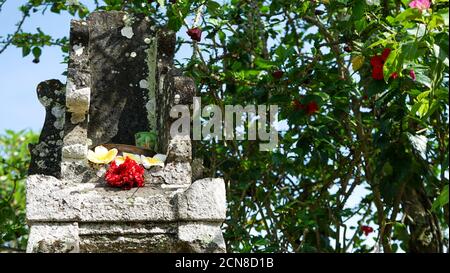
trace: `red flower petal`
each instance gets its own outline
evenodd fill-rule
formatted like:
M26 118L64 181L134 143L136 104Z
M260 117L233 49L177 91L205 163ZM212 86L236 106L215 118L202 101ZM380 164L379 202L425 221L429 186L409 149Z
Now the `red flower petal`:
M110 166L105 175L105 179L108 185L114 187L121 187L125 189L129 189L133 187L142 187L144 184L144 168L138 164L133 160L127 157L124 162L119 166L113 161Z
M371 58L370 62L373 67L377 66L381 66L385 63L384 62L381 56L376 55L376 56L371 57Z
M383 67L381 66L375 66L372 71L372 78L376 80L383 80L384 78L383 71Z
M409 72L409 74L413 81L417 80L416 79L416 76L414 70L411 69Z
M307 115L311 115L318 111L319 110L319 106L318 105L315 101L313 101L309 102L306 106L306 111Z
M187 31L188 37L189 35L191 39L196 41L199 42L201 41L201 37L202 31L198 28L197 27L195 28L190 29Z
M391 49L389 48L385 48L382 53L381 57L384 63L385 60L386 61L391 51Z
M272 76L276 79L281 79L284 73L284 72L280 70L275 70L277 71L272 72Z

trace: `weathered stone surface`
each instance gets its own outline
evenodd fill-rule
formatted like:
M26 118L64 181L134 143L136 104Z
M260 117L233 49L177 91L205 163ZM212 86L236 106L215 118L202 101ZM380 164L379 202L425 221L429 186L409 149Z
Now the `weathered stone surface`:
M170 129L173 119L170 115L169 109L178 104L183 105L188 105L192 104L193 98L196 92L196 86L192 79L187 77L183 76L180 70L170 67L167 68L167 73L161 73L159 76L159 82L161 87L158 89L157 104L161 106L157 110L157 114L159 118L158 127L158 139L159 147L158 145L159 152L168 150L167 144L168 146L167 140L171 138L170 133ZM161 69L161 65L158 66L162 71L166 70Z
M153 182L150 183L156 183L174 185L179 185L183 187L191 185L191 176L192 178L191 165L186 162L168 162L162 169L150 170L148 174L152 177L148 179Z
M64 137L63 142L61 170L63 178L70 180L79 177L85 176L87 169L87 153L88 141L87 137L88 115L90 104L90 91L91 79L89 69L89 59L88 54L89 36L88 27L84 21L71 20L70 48L67 80L66 89L66 121L64 127Z
M90 222L86 223L82 222L83 223L79 223L79 234L83 236L92 235L111 235L146 234L177 234L178 226L176 222L166 222L162 223L158 222L118 222L114 223L106 222Z
M79 144L74 144L70 145L65 145L62 150L62 155L65 157L63 158L80 159L84 159L86 158L87 150L87 145Z
M192 169L192 180L198 180L204 178L207 171L207 169L203 164L203 160L200 158L194 158L192 161L191 167Z
M177 250L180 252L211 253L226 253L226 246L222 234L220 223L187 223L181 223L178 228L179 249Z
M226 206L225 185L223 179L217 178L206 178L193 182L192 184L186 191L178 195L178 219L187 220L223 221L226 216Z
M97 12L91 14L88 19L90 38L89 56L92 81L92 105L90 109L89 137L92 141L94 146L110 142L134 145L134 134L141 131L149 131L146 108L147 89L143 88L142 81L147 81L149 67L146 62L148 45L144 39L150 39L156 35L156 27L149 20L145 20L143 16L132 16L122 12Z
M139 221L172 221L176 220L176 210L174 197L177 191L170 189L163 189L159 187L149 186L134 189L127 191L119 189L107 187L103 184L99 183L80 183L61 181L49 176L30 176L27 180L27 218L29 222L42 221L80 221L84 222Z
M79 252L79 246L78 223L37 223L31 226L27 247L27 252L59 253Z
M158 186L148 186L127 191L105 187L102 181L95 183L79 183L57 179L51 176L33 175L27 179L27 219L32 228L28 248L29 252L172 252L225 252L225 246L221 233L220 226L225 217L225 194L223 181L219 179L205 179L196 181L186 190L165 189Z
M173 80L174 82L174 104L191 105L193 102L193 97L195 96L196 92L196 85L193 79L189 77L181 76L175 76Z
M111 252L127 253L132 252L136 253L143 252L147 253L155 252L159 253L168 252L175 252L176 240L176 234L151 234L142 235L138 234L120 235L104 235L81 235L80 248L80 252L113 253Z
M41 82L37 88L37 93L39 100L46 110L46 115L44 125L37 144L30 144L29 148L31 156L30 166L28 171L28 175L37 174L52 175L50 176L60 177L61 173L60 163L61 161L61 149L63 144L62 139L63 129L65 118L65 112L64 108L65 100L65 89L63 84L58 80L48 80L50 81Z
M169 144L167 150L168 148L167 162L190 162L192 159L192 148L191 141L189 136L175 136L174 138L170 139Z

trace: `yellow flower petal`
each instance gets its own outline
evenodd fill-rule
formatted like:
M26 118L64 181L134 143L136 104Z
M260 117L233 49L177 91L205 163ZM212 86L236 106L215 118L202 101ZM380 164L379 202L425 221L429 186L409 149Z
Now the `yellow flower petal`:
M105 147L101 146L97 146L94 150L95 151L89 150L88 153L87 157L89 161L90 161L97 164L106 164L111 162L116 156L118 152L119 151L115 148L108 151Z
M118 150L114 148L110 150L109 150L106 155L105 155L101 157L105 164L106 163L110 163L116 156L118 152Z
M87 155L87 159L92 162L97 164L101 164L102 163L101 160L100 160L97 158L95 153L91 150L89 150Z
M141 161L143 166L147 169L153 166L157 166L164 167L164 162L157 158L146 157L142 155L141 156Z

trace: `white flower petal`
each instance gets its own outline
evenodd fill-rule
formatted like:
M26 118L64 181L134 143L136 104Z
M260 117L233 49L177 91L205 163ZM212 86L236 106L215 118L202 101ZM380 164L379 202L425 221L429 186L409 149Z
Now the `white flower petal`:
M108 153L108 149L103 146L100 145L100 146L95 147L95 154L97 154L99 156L103 156L107 154Z
M165 162L167 157L165 154L157 154L153 156L153 158L158 160L162 162Z

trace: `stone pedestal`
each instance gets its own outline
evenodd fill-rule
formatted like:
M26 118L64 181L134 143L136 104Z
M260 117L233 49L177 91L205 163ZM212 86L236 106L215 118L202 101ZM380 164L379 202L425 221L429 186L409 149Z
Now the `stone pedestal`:
M165 188L160 185L149 185L142 188L135 188L128 191L110 188L99 182L80 183L76 181L62 181L51 176L39 175L31 175L27 182L27 218L31 228L27 251L34 252L222 252L226 250L220 227L226 212L225 188L222 180L207 178L195 181L187 188Z
M87 21L71 21L71 49L66 86L54 80L41 83L37 91L39 99L46 109L46 119L38 144L30 146L32 157L27 184L27 218L30 230L27 252L225 252L225 245L220 227L226 216L225 182L218 178L204 178L193 181L192 144L188 135L171 138L169 132L172 121L169 114L171 107L177 104L190 104L195 91L194 82L172 67L175 42L175 34L155 25L150 18L138 15L132 16L122 12L98 12L90 15ZM126 190L108 187L103 179L107 167L88 163L87 151L98 145L116 143L133 145L135 132L152 131L158 134L157 152L168 155L164 168L145 170L145 187Z

